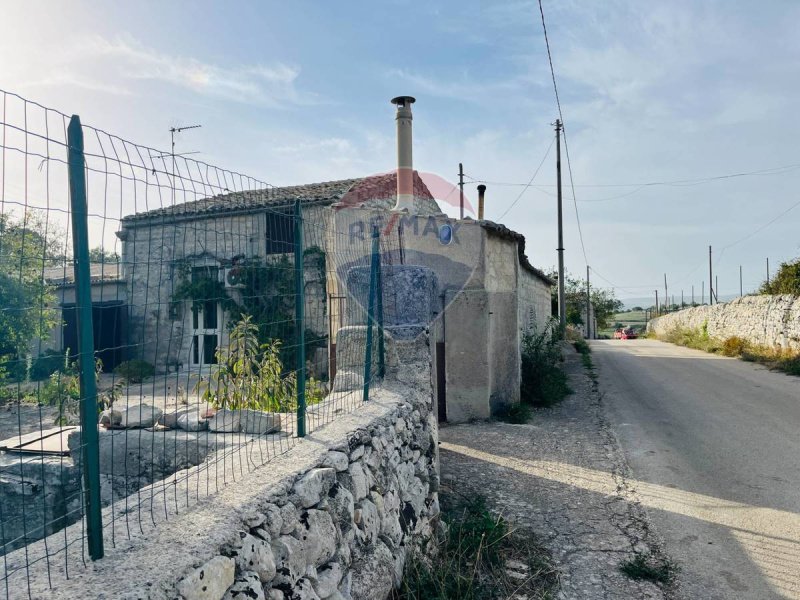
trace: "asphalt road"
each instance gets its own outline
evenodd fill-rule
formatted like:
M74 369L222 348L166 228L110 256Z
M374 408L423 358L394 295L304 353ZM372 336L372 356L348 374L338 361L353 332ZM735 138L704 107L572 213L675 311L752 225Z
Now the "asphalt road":
M693 599L745 599L800 598L800 378L772 372L760 366L651 340L598 340L591 344L609 417L631 467L632 482L667 550L680 568L679 587L681 597Z

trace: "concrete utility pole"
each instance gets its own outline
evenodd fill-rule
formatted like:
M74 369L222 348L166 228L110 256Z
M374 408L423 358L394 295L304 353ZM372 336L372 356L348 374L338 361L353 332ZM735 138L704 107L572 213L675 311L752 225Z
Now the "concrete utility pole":
M769 259L767 256L766 263L767 275L766 282L768 286L770 283L770 274Z
M713 246L709 245L709 276L710 296L710 300L709 304L713 305L714 301L713 273L712 262L712 247Z
M664 276L665 292L665 301L667 304L667 312L669 312L670 305L669 298L667 282L667 275L665 272Z
M566 310L565 287L564 258L563 235L562 196L561 166L560 133L562 126L561 121L557 119L555 124L556 132L556 144L557 148L556 155L557 185L557 204L558 246L557 250L558 254L558 303L559 321L562 333L566 327Z
M464 217L464 183L463 176L464 178L463 168L463 164L459 162L459 177L460 199L460 217L463 221Z
M681 293L681 308L682 310L685 306L684 299L684 292L682 288Z
M591 327L592 323L591 314L590 286L590 268L587 264L586 297L587 323L587 339L593 339L591 336Z

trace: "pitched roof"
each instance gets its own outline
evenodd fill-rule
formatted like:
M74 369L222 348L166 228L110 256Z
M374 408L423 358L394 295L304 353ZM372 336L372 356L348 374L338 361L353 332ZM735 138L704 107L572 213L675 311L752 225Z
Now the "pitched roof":
M222 194L138 213L122 218L126 223L157 218L204 215L274 206L275 207L290 205L299 199L303 204L314 203L331 203L339 201L350 188L363 179L345 179L342 180L284 187L275 187Z
M121 271L119 263L105 262L107 263L90 263L90 283L106 283L121 282ZM48 284L60 287L73 285L75 281L73 268L71 264L65 265L46 267L43 273L44 279Z
M122 223L129 224L152 219L167 220L174 218L198 216L209 216L218 213L244 211L262 208L289 206L299 199L302 204L330 204L342 202L349 206L357 205L370 200L392 198L396 197L396 172L389 172L366 177L283 187L275 187L222 194L197 200L151 210L124 217ZM433 197L415 170L414 177L414 195L433 201Z

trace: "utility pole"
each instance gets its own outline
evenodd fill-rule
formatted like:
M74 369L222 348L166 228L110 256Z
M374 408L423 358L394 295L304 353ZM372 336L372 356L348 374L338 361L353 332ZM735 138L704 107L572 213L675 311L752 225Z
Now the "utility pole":
M459 162L459 177L460 199L460 217L463 221L464 217L464 183L463 176L464 178L463 168L463 164Z
M770 274L769 259L767 256L766 263L767 273L767 277L766 281L768 287L770 283Z
M660 314L659 308L659 304L658 291L656 288L655 293L655 306L656 316Z
M739 269L740 289L740 297L744 296L743 295L743 289L742 270L742 266L740 265Z
M709 305L714 303L713 271L712 264L712 247L713 246L709 245L709 276L710 296L710 300Z
M591 327L592 323L591 312L590 287L590 268L587 264L586 272L587 276L586 285L586 291L587 329L587 339L593 339L591 336Z
M562 195L560 135L562 127L561 121L557 119L555 124L556 132L556 144L557 148L556 157L557 183L557 204L558 246L557 250L558 254L558 306L560 327L563 335L566 327L566 310L565 287L564 260L563 233Z
M665 294L664 299L665 297L665 302L667 305L667 312L669 312L670 305L669 298L667 282L667 275L665 272L664 276Z
M681 293L681 308L682 310L685 306L684 299L684 292L682 288Z

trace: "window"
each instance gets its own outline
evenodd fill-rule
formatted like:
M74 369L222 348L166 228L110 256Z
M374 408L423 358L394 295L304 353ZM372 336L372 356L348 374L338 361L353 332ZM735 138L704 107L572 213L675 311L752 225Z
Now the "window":
M288 209L266 212L266 254L280 254L293 252L294 248L294 228L295 220L292 213L292 209Z

